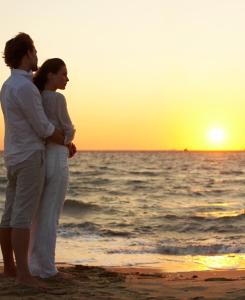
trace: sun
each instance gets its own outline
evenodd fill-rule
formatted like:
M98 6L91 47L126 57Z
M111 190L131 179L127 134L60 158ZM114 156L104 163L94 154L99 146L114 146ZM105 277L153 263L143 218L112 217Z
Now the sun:
M226 139L226 135L224 129L216 127L217 128L211 128L208 132L208 138L209 142L211 142L213 144L219 145L223 143L224 143L225 139Z

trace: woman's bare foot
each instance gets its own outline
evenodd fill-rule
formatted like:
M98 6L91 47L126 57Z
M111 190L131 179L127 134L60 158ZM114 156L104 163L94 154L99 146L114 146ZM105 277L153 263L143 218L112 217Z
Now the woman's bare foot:
M49 279L55 279L53 280L58 279L71 279L75 277L71 274L59 271L59 272L55 274L55 275L48 278Z
M17 283L22 285L30 287L37 288L43 291L47 291L48 289L48 285L31 276L26 276L24 277L17 277Z

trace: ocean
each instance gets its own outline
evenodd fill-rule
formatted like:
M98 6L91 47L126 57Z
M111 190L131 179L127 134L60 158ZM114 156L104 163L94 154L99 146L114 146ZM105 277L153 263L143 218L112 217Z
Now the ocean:
M57 245L57 260L90 265L117 266L165 266L167 271L171 271L171 266L178 268L188 263L197 268L244 268L245 240L245 152L215 152L167 151L165 152L78 152L75 157L69 160L70 166L70 174L69 187L59 225ZM3 209L5 187L7 182L2 153L0 163L0 209Z

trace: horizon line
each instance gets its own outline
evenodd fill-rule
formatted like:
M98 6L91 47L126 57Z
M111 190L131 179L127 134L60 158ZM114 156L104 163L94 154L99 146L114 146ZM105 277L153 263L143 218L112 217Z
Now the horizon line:
M146 149L148 150L144 149L108 149L79 149L76 151L81 152L245 152L245 149L235 150L199 150L195 149L191 150L187 149L188 150L182 149Z
M231 149L230 150L224 149L225 150L219 149L189 149L185 148L187 149L77 149L77 152L245 152L245 148L243 149L235 149L237 150ZM5 149L0 149L0 152L3 152L4 150Z

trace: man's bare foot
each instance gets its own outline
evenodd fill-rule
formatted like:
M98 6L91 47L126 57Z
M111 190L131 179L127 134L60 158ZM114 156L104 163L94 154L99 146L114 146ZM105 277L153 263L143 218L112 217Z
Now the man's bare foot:
M16 278L16 276L8 274L7 272L7 274L3 272L4 273L0 273L0 278L4 278L2 279L7 278L11 279L12 277L12 279Z
M16 276L16 268L12 268L10 269L4 268L4 272L0 275L2 277L8 277L15 278Z

